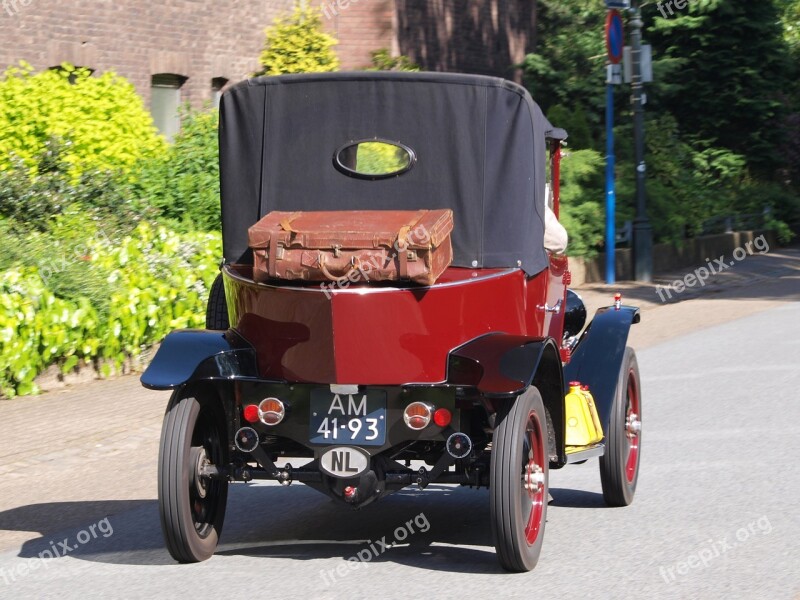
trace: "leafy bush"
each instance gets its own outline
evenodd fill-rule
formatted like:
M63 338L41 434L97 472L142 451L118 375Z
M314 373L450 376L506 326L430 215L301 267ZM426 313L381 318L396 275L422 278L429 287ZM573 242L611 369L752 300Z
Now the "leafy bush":
M263 68L256 75L274 75L309 72L326 72L338 70L339 60L332 48L339 42L322 30L321 11L310 6L304 7L298 2L292 13L276 19L273 25L266 30L266 44L259 60Z
M108 279L110 272L100 267L92 258L92 248L101 243L107 248L114 245L103 227L82 212L64 214L54 218L47 232L37 231L22 233L13 231L8 222L0 222L0 271L16 268L34 268L53 295L62 300L75 301L81 298L87 299L100 315L108 314L111 289ZM97 240L93 246L89 240Z
M57 138L65 142L63 160L69 167L70 176L77 178L85 171L129 170L142 158L157 155L165 150L165 140L157 134L150 116L131 83L111 71L95 77L88 70L75 68L66 64L59 70L49 70L37 73L25 62L19 67L9 67L0 78L0 170L13 169L13 156L17 157L35 174L38 160L50 138Z
M129 193L140 205L147 206L155 211L174 228L185 231L195 229L206 231L218 230L220 226L220 207L219 160L217 132L218 128L218 112L215 108L202 113L185 109L181 130L176 136L173 144L164 155L143 162L135 173L135 181L131 186Z
M39 154L31 157L36 175L31 177L29 168L21 159L14 157L8 170L0 172L0 216L8 219L8 228L16 232L47 231L56 216L69 212L80 213L95 221L103 220L110 229L132 230L141 218L153 217L154 212L133 205L125 194L124 183L118 172L84 171L76 180L69 174L70 167L65 158L69 153L71 144L49 139Z
M419 72L421 69L419 65L415 63L408 57L403 55L393 56L388 48L383 48L378 50L371 52L371 67L368 67L367 70L381 71L396 71Z
M598 153L592 150L571 150L564 153L561 166L560 221L567 231L569 236L568 255L591 257L596 256L598 248L603 241L605 218L604 209L599 201L603 196L591 192L601 186L600 179L605 163L604 158Z
M132 234L110 248L101 237L88 240L86 259L107 275L109 294L105 315L83 295L70 301L56 296L42 278L42 271L37 267L15 267L0 273L0 393L9 397L36 392L35 377L49 365L59 364L66 372L83 360L122 363L127 357L137 357L147 346L161 339L174 328L204 327L204 311L207 292L217 273L217 260L221 253L220 237L215 234L197 234L178 235L163 228L140 224Z

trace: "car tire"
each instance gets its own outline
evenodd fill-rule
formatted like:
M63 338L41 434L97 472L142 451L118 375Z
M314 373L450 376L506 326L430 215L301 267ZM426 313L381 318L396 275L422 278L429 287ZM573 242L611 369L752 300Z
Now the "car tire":
M230 327L223 279L221 274L216 277L211 288L207 305L206 318L206 329L211 330L226 330Z
M546 414L540 393L535 387L530 387L513 402L499 411L493 436L490 469L490 508L493 539L499 561L504 569L513 572L531 571L537 564L543 542L547 508L549 467L547 448L548 431Z
M228 481L224 479L211 479L199 476L197 466L202 460L212 465L222 466L227 464L227 438L224 413L218 399L212 396L201 398L184 395L182 390L178 390L173 395L168 405L163 424L160 444L158 474L158 493L161 524L167 550L177 562L188 563L198 562L211 558L216 548L222 531L228 494Z
M611 411L609 430L606 437L606 450L599 462L603 496L607 506L618 507L630 505L634 497L638 480L641 451L641 422L642 412L640 379L637 359L633 348L626 348Z

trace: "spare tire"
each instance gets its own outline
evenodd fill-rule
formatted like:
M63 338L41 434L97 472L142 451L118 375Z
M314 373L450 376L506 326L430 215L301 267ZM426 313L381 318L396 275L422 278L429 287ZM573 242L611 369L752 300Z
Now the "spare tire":
M226 330L230 327L223 280L221 273L214 281L211 288L207 306L206 319L206 329L211 330Z

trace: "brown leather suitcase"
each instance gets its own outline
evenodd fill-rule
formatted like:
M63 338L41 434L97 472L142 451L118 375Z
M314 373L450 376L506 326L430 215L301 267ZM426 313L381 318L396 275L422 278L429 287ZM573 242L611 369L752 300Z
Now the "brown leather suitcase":
M453 228L452 209L408 211L353 211L271 212L248 229L249 245L254 251L254 279L260 283L272 278L327 282L348 286L352 283L405 280L431 286L452 261L453 254L450 234Z

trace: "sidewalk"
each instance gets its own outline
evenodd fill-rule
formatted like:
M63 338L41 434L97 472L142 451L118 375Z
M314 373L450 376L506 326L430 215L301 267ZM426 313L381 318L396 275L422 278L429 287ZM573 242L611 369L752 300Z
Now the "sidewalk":
M0 552L51 532L95 521L156 497L157 458L161 421L170 393L154 392L142 388L137 377L125 377L109 381L98 381L38 396L0 402L0 478ZM625 304L638 305L642 310L642 322L633 327L629 343L639 350L682 334L735 319L800 299L800 249L780 249L762 256L752 256L698 288L673 296L672 300L662 304L655 288L685 276L684 272L658 278L656 284L621 283L613 286L590 284L577 290L585 299L590 320L596 308L611 304L615 293L620 290Z
M709 327L775 307L785 302L800 301L800 247L778 249L767 254L750 256L723 272L710 277L703 286L697 285L682 292L671 291L671 299L663 289L703 265L672 273L656 276L653 283L621 282L613 285L599 284L586 284L575 290L584 299L590 320L597 308L611 304L615 293L620 292L623 297L623 303L640 307L642 316L641 323L632 328L629 345L642 349L692 331ZM660 295L658 285L662 288Z

